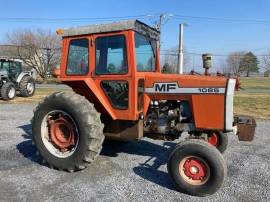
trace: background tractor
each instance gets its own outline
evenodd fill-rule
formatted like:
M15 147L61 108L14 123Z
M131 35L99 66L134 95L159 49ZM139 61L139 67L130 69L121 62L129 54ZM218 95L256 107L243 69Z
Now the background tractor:
M184 132L188 135L186 140L177 144L168 159L168 172L174 183L179 190L192 195L203 196L215 193L221 187L227 172L226 163L221 153L226 150L228 134L237 133L240 140L252 140L254 135L255 121L249 117L233 117L233 102L236 79L207 75L196 75L162 74L160 66L159 43L159 32L143 23L135 20L108 24L88 26L56 31L63 36L61 66L53 74L62 82L73 89L73 93L58 92L48 96L36 108L32 121L33 141L44 161L52 167L60 170L75 171L83 169L95 160L101 151L104 138L119 140L133 140L142 138L146 136L155 139L174 140L179 138Z
M20 95L24 97L28 97L33 96L35 91L34 74L32 71L23 71L22 68L22 62L19 60L4 59L0 59L0 96L5 100L11 100L15 98L16 94L18 91Z

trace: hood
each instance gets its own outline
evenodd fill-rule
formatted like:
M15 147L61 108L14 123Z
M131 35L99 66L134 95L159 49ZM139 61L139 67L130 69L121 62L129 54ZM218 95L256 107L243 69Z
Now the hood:
M215 76L192 75L186 75L180 74L182 75L176 74L159 74L155 73L155 74L146 75L145 80L145 86L148 87L153 87L155 83L176 83L180 87L187 87L185 88L194 87L226 87L228 78Z

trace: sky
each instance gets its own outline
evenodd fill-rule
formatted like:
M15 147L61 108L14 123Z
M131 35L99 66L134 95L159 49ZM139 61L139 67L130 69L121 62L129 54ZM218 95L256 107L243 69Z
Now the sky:
M6 33L19 29L28 28L42 28L49 29L53 31L57 29L82 25L103 23L103 20L97 20L89 19L81 21L53 20L49 21L35 20L26 20L20 21L8 18L51 18L55 19L64 18L94 18L117 17L138 16L142 16L140 19L148 24L153 24L159 14L173 14L173 17L168 17L162 27L162 33L161 37L162 45L161 49L167 49L178 46L179 23L186 23L184 35L184 45L187 52L198 53L203 53L207 52L219 55L226 55L234 51L251 51L257 54L266 54L270 49L270 0L210 0L206 1L196 0L169 0L165 1L157 0L98 0L81 1L61 0L48 0L44 1L32 0L1 0L0 25L0 44L6 44ZM218 61L218 55L215 60ZM115 18L116 21L120 18Z

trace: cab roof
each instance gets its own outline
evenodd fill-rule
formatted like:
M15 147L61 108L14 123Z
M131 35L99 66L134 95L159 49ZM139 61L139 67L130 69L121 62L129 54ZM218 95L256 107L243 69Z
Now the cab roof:
M100 33L104 33L115 32L120 31L133 30L139 33L147 36L154 39L159 40L160 32L154 28L149 26L142 22L137 20L128 20L126 21L122 21L105 24L93 25L77 27L66 29L61 30L62 34L63 37L76 36L92 34Z

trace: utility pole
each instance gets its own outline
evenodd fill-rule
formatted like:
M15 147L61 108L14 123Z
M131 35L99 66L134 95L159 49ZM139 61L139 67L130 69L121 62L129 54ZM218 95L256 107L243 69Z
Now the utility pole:
M161 35L161 31L162 25L164 25L169 19L169 18L173 17L173 14L160 14L159 17L159 19L156 23L156 27L159 32L160 32L160 37ZM160 50L161 42L161 38L159 44L159 48Z
M157 24L157 28L161 34L161 27L163 23L163 19L165 18L165 14L161 14L159 17L159 20Z
M163 21L163 20L165 17L164 13L163 15L162 13L159 17L159 20L156 26L157 26L157 28L160 33L159 48L160 50L161 46L161 29Z
M184 25L182 22L179 26L179 41L178 56L178 61L177 70L178 74L183 74L183 43L184 29Z

